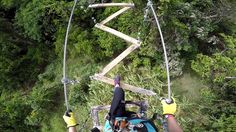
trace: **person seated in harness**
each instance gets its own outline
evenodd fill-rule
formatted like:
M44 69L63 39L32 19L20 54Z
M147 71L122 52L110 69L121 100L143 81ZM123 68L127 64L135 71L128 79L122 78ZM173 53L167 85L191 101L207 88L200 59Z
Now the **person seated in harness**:
M143 118L142 118L134 112L126 111L125 106L125 95L124 91L120 86L120 76L117 76L114 80L114 93L109 113L103 129L104 132L157 132L158 130L154 123L150 120ZM166 99L163 98L161 101L163 108L163 114L167 120L167 124L168 130L170 132L182 132L182 130L178 123L176 121L174 117L174 115L176 111L176 104L173 98L171 102L172 103L167 103ZM69 128L69 132L76 132L76 128L75 127L77 124L75 120L74 116L72 112L66 112L66 113L63 117L66 123L67 123L67 127ZM94 128L90 131L94 132L98 132L101 131L97 128Z

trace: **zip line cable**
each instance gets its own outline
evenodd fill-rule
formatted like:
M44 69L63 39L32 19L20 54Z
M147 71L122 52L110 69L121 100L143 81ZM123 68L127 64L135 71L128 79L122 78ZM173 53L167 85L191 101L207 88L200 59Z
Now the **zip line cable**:
M67 95L67 85L70 81L68 79L66 75L66 62L67 48L68 36L69 32L72 19L74 12L74 10L78 0L74 0L74 4L72 9L68 23L66 34L65 39L64 48L64 52L63 67L63 76L62 80L61 80L64 86L64 93L66 108L68 112L69 108L69 107Z
M147 6L151 8L153 14L158 28L160 35L163 49L164 53L166 68L167 75L168 89L168 98L167 103L170 103L171 101L171 93L170 82L169 67L167 55L166 51L165 44L162 32L157 16L153 7L153 4L151 0L148 0Z
M171 103L172 102L171 97L170 79L169 70L168 58L167 56L165 44L162 32L157 16L153 7L153 4L151 0L148 0L147 6L151 8L153 16L154 16L156 22L160 35L163 49L164 53L165 62L166 66L167 77L168 87L168 98L166 100L167 103ZM162 122L163 131L166 132L168 132L168 128L167 121L164 119Z

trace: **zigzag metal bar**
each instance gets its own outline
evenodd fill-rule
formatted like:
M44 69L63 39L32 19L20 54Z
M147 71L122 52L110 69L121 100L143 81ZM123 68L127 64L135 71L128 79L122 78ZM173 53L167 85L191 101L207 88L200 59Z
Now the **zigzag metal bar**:
M132 3L105 3L103 4L99 4L89 5L90 8L108 7L115 6L125 7L123 8L111 15L100 23L98 23L94 26L104 31L112 34L116 36L121 38L130 43L132 43L132 45L124 51L117 57L104 68L101 73L97 74L96 74L91 78L93 79L101 81L105 83L113 85L113 79L111 79L107 77L103 76L106 74L115 66L121 61L128 55L133 51L140 46L141 42L141 41L138 40L123 33L111 28L104 25L105 24L118 16L132 7L134 7L134 4ZM130 91L146 95L156 95L156 93L150 90L142 89L144 88L137 87L127 84L121 82L121 87Z
M134 45L132 45L123 52L111 62L104 68L100 74L100 75L104 75L108 72L121 61L128 55L133 51L141 45L132 44Z
M152 92L154 91L144 89L139 87L136 87L122 82L121 81L120 86L125 89L133 92L142 94L147 95L151 95L149 96L156 95L156 93ZM101 81L108 84L114 85L114 80L110 78L103 76L102 76L98 74L94 74L96 75L92 76L93 79Z
M102 30L110 33L125 40L126 41L131 43L134 44L140 45L141 42L138 40L127 35L116 30L101 24L98 23L94 26Z
M92 8L108 7L113 7L117 6L122 7L134 7L134 3L103 3L101 4L92 4L87 7Z
M113 19L124 12L131 8L132 7L125 7L121 9L115 13L108 17L104 20L101 22L99 23L101 24L105 24Z

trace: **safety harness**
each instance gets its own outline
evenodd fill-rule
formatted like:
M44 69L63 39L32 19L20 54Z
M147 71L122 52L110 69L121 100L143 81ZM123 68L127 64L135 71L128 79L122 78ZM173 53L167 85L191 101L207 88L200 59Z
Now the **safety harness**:
M139 106L139 111L137 114L136 112L126 111L125 117L111 117L109 113L106 117L106 122L104 128L104 132L126 132L124 131L133 132L139 131L144 132L157 132L158 130L153 122L156 118L157 120L156 116L153 116L151 119L147 119L146 117L147 105L146 103L137 103L130 101L124 101L125 105L132 104ZM154 115L156 115L155 113Z
M144 132L157 132L158 130L153 122L153 120L142 118L138 117L138 114L137 117L131 117L133 118L125 117L116 117L114 121L108 120L107 119L104 127L104 131L107 132L126 132L124 131L133 132L139 132L137 131Z

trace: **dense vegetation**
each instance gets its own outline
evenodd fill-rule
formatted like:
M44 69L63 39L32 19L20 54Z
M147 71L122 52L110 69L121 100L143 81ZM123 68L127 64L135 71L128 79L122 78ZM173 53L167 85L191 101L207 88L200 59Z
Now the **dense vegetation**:
M172 80L176 80L173 84L173 94L176 99L178 106L176 117L185 131L234 131L236 127L236 80L229 77L236 77L236 1L230 0L154 0L156 11L159 17L164 36L166 41ZM66 131L65 125L62 118L65 108L63 100L63 87L60 81L62 77L62 57L65 32L73 1L53 0L0 0L0 73L0 131ZM87 9L88 0L81 0L76 9L70 32L68 50L68 76L72 79L80 80L79 84L69 86L69 97L71 109L75 111L79 124L79 129L88 131L91 126L89 115L90 106L110 104L112 95L112 90L111 86L90 79L89 76L95 74L112 59L127 47L127 43L118 38L94 28L94 21L92 17L99 21L119 9L117 8L93 9ZM144 21L144 10L147 1L141 0L133 0L136 6L134 9L122 15L108 25L134 37L139 37L143 41L141 48L130 55L109 73L110 78L119 73L125 82L150 89L158 93L157 97L151 97L141 96L127 91L127 100L148 100L150 105L149 115L154 112L161 113L159 97L166 96L166 75L160 38L151 15ZM200 79L196 82L198 89L194 89L196 97L190 97L184 88L174 84L187 73ZM129 0L113 0L113 2L124 2ZM193 88L185 86L189 91ZM99 2L94 0L88 2Z

